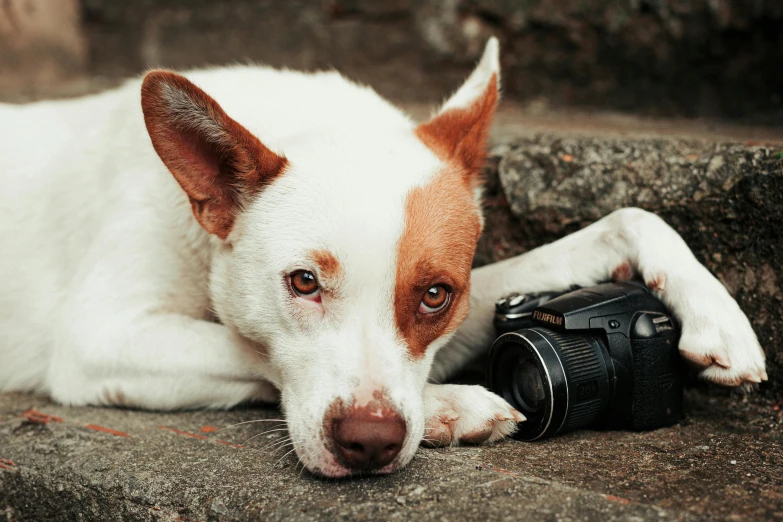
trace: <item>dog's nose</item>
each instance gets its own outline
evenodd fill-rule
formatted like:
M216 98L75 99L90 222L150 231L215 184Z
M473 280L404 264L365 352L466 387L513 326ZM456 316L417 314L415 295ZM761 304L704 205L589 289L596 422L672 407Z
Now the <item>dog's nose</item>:
M347 466L356 471L369 471L381 468L392 462L402 448L406 434L406 424L399 414L386 411L384 416L365 409L360 409L354 411L342 418L333 421L333 438L337 451Z

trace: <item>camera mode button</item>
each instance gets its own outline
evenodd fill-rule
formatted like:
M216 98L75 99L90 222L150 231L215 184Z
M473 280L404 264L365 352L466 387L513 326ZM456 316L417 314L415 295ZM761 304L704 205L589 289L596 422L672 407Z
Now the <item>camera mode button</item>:
M527 296L523 295L513 295L508 297L510 298L510 299L508 303L509 307L515 307L526 301Z
M641 314L636 320L633 326L633 336L636 338L653 338L666 331L673 330L673 325L671 319L664 314L651 312Z

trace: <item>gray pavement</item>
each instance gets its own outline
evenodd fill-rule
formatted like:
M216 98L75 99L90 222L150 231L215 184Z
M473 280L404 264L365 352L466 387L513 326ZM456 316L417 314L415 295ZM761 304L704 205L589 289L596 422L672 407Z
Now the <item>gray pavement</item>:
M603 433L584 431L534 445L512 441L488 447L421 449L409 467L391 476L334 481L315 478L302 468L283 441L285 432L266 432L279 424L275 422L241 422L281 418L275 408L249 408L226 412L154 413L104 408L67 408L24 394L0 394L0 511L10 520L386 520L693 520L712 519L755 520L783 519L783 453L779 415L761 415L743 410L742 401L709 398L691 391L689 419L681 425L649 433Z

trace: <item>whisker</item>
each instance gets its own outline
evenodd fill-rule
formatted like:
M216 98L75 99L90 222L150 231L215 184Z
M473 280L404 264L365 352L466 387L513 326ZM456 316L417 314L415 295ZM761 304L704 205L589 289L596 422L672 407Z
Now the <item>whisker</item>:
M276 467L283 459L291 453L295 451L295 447L294 449L292 449L282 456L272 467Z
M282 431L287 432L289 428L285 427L281 427L277 426L279 427L275 427L272 429L266 430L259 434L253 436L255 437L268 434L271 433L280 432Z
M267 359L269 358L269 355L266 353L260 351L252 347L249 347L251 351L258 354Z
M256 420L251 420L237 423L227 426L216 431L215 433L218 433L224 430L237 426L251 423L266 422L281 422L287 425L287 421L283 419L258 419Z
M267 444L260 448L256 449L257 452L263 452L269 450L278 446L284 446L292 442L289 436L285 438L280 440L276 440Z
M262 448L256 450L256 453L268 453L271 455L273 455L282 449L289 446L289 445L293 446L294 442L290 439L285 440L276 440L275 442L268 444Z
M279 424L275 426L274 426L267 430L263 431L257 435L253 435L255 436L262 435L269 433L280 431L288 431L288 428L284 425Z
M279 447L274 449L273 451L268 454L270 457L274 457L279 452L288 448L294 448L293 442L289 442L289 443L283 445Z
M275 456L280 451L282 451L286 449L291 448L292 452L294 448L293 442L275 449L270 455L271 456ZM285 454L291 453L289 452Z
M288 431L287 428L281 428L277 429L274 429L268 430L258 434L252 436L245 440L242 444L243 445L247 444L249 441L267 434L275 432Z

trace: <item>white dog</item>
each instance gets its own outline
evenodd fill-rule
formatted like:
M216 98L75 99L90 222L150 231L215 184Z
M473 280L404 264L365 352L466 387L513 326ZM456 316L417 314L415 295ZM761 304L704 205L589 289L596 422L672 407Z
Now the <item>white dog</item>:
M409 462L423 438L434 444L495 441L510 433L523 416L482 387L428 384L447 377L491 342L494 299L512 290L531 292L593 284L614 276L640 275L682 323L681 354L703 368L703 378L732 387L766 380L764 356L749 322L725 289L694 257L679 236L658 217L637 209L622 209L577 233L528 254L470 272L475 246L482 229L480 171L499 89L498 43L492 39L474 73L431 120L418 126L370 89L350 82L335 72L308 74L258 67L229 67L179 74L158 70L109 92L80 99L0 107L0 246L0 391L23 390L45 393L65 405L125 405L157 409L229 407L246 400L281 400L297 455L310 470L333 478L359 471L392 472Z

